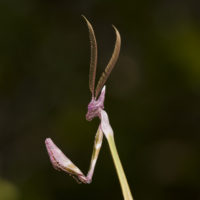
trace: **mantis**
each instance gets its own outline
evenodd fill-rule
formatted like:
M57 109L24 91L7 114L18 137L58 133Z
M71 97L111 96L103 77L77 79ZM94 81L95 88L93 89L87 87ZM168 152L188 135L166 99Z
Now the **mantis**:
M90 164L89 170L86 176L83 173L54 143L50 138L45 139L45 143L50 160L54 168L58 170L61 170L67 173L77 180L79 183L83 183L87 184L91 183L94 171L99 154L102 144L103 136L105 135L109 145L113 159L117 172L122 190L123 195L125 200L133 200L128 183L119 158L115 144L113 131L110 125L107 113L104 109L104 104L106 88L105 83L114 67L117 61L120 51L121 42L121 38L117 28L113 25L114 30L116 35L116 39L114 49L111 57L95 88L95 84L97 63L97 44L95 34L92 26L85 16L82 16L86 22L89 31L89 35L91 50L90 64L89 77L89 88L92 96L91 100L88 105L88 110L86 116L86 120L90 121L97 116L100 120L100 123L96 133Z

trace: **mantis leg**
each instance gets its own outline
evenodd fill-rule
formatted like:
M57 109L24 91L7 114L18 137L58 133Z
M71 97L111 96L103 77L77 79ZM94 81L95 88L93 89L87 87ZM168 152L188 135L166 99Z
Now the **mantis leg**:
M54 168L60 171L61 170L66 172L74 178L80 183L87 183L85 184L91 183L96 163L98 157L102 142L103 137L103 133L100 127L99 125L99 127L96 134L95 139L92 156L89 170L87 176L84 175L78 167L74 164L73 164L71 160L65 156L63 152L58 148L50 138L47 138L45 141L46 146L50 159L51 162Z
M92 154L90 166L87 176L88 181L90 182L92 181L92 177L94 172L95 167L98 157L101 147L103 138L103 133L100 127L99 125L99 127L96 134L93 148L93 152Z

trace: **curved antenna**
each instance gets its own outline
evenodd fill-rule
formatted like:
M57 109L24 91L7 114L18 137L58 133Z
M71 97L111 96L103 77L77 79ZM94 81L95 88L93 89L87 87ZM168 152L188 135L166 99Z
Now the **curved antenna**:
M89 88L91 92L93 97L94 97L94 93L95 81L96 74L97 58L97 44L95 34L92 26L85 16L83 14L82 16L85 20L87 24L89 32L90 43L91 51L90 65L89 76Z
M118 58L120 50L121 44L121 38L119 33L115 26L113 24L114 31L115 29L116 36L116 40L114 49L111 59L110 59L108 64L105 69L105 70L102 74L98 82L95 93L95 95L96 99L99 93L106 81L114 67Z

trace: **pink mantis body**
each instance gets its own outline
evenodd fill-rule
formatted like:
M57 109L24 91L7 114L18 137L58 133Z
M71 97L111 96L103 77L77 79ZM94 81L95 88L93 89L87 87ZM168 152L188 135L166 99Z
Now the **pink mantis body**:
M85 183L87 184L91 182L97 160L102 143L103 137L103 133L108 139L109 135L113 135L113 132L109 122L107 114L104 109L104 103L106 87L104 85L107 79L115 65L119 55L120 50L121 40L120 35L117 29L113 25L116 35L116 40L114 50L111 58L105 70L101 76L97 85L96 90L94 89L95 87L96 68L97 62L97 45L95 35L92 27L89 21L83 16L87 24L89 30L89 34L91 47L91 56L89 78L89 87L92 94L92 98L88 106L88 111L86 115L86 120L90 121L97 116L100 120L100 124L97 131L95 138L92 156L90 165L89 170L86 177L77 166L73 164L71 160L65 156L63 152L56 146L50 138L47 138L45 141L46 147L52 164L55 169L64 171L68 173L74 177L78 182ZM101 93L98 98L99 91L101 91Z

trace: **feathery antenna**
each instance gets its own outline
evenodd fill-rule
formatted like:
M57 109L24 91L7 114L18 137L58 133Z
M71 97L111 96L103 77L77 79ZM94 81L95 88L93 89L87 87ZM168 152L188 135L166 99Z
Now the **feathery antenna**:
M95 34L92 26L85 16L83 14L82 16L85 20L87 24L89 32L90 43L91 47L91 55L90 62L89 79L89 88L91 92L93 97L94 97L95 80L96 74L97 58L97 44Z
M113 24L114 31L115 29L116 36L116 40L114 49L111 59L110 59L108 64L105 69L105 70L102 74L98 82L95 93L95 97L97 97L99 93L106 81L114 67L118 58L120 50L121 44L121 38L119 33L115 26Z

